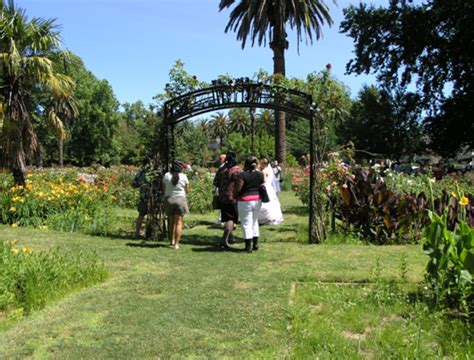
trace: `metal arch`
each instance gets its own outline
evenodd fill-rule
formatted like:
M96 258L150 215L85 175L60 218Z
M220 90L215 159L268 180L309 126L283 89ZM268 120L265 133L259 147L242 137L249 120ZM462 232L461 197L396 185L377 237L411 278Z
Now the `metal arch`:
M311 243L317 242L316 229L317 216L315 212L316 204L316 158L316 125L317 109L311 95L300 91L237 79L235 83L222 84L218 81L217 85L187 93L165 102L163 108L163 132L161 135L163 140L162 155L164 171L167 171L171 159L169 155L174 155L174 127L177 123L198 115L216 110L242 107L249 108L263 108L277 110L292 114L296 116L306 118L310 123L310 185L309 214L309 239Z
M278 110L309 119L312 117L312 97L308 94L295 90L272 86L259 83L247 82L249 83L241 83L222 85L218 85L198 90L188 93L167 101L164 105L164 118L167 125L175 124L197 115L217 110L239 107L260 108L264 108Z

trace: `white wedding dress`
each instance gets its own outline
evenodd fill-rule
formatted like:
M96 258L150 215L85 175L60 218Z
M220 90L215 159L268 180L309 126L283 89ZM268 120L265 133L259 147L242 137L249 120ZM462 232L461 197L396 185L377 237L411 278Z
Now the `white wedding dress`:
M265 178L265 182L264 183L270 200L267 204L262 202L261 210L260 211L258 220L260 224L266 224L277 225L283 223L283 216L279 200L273 186L274 174L271 168L267 166L262 172Z

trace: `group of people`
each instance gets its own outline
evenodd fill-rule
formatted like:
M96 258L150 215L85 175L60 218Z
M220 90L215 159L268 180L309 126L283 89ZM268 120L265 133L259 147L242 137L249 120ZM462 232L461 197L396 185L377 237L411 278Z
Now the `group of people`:
M280 204L277 194L280 190L281 168L276 162L272 168L267 159L258 160L255 156L246 157L243 169L239 166L235 152L229 151L222 159L222 163L217 172L214 179L214 185L216 189L218 207L220 211L220 221L224 223L224 233L220 245L227 249L231 248L230 244L234 243L233 232L239 220L243 231L246 252L258 251L259 245L259 224L280 224L283 220ZM172 247L179 249L183 226L183 218L189 211L186 195L189 191L189 180L184 172L185 166L183 162L175 160L171 165L170 171L163 176L162 182L164 198L164 210L168 218L168 226L169 230L168 237ZM136 236L139 237L141 224L147 212L146 203L140 199L138 206L139 214L136 224ZM262 203L262 188L268 196L267 202Z
M259 223L280 224L283 220L280 204L277 195L280 189L279 185L275 188L276 179L281 179L281 168L276 164L275 168L270 167L267 159L258 160L255 156L246 157L243 169L239 166L235 152L229 151L226 155L223 163L218 170L215 176L214 181L218 198L218 207L221 213L220 221L224 223L224 233L220 245L224 248L231 248L230 246L233 242L233 231L240 218L240 223L242 227L246 252L257 251L259 247ZM262 189L267 192L269 202L262 202Z

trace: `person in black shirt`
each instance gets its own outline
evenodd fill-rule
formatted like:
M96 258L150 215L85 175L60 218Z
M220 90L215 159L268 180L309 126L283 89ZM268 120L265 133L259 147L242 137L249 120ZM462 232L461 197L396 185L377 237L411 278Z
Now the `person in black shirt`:
M259 188L264 182L264 178L262 173L257 171L258 161L256 157L250 156L245 160L244 171L241 173L236 185L235 189L238 201L238 211L244 235L245 243L245 252L258 251L259 230L258 217L261 206L261 199L259 193ZM253 241L253 247L251 247Z

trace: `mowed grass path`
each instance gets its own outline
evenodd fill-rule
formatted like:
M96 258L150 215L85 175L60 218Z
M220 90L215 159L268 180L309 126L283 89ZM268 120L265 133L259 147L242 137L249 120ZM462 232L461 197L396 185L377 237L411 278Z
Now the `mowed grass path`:
M277 227L262 227L262 242L260 252L250 254L219 251L215 246L223 230L211 226L218 214L202 216L197 215L189 216L187 220L193 227L184 231L181 250L176 251L160 243L136 241L124 234L113 237L100 237L0 226L0 240L15 239L38 250L60 245L93 248L100 254L110 272L110 276L105 282L72 294L10 326L0 334L0 358L181 358L277 358L292 357L295 345L292 331L296 283L371 282L375 276L384 279L398 278L401 254L406 254L408 267L408 282L413 283L421 281L427 259L419 246L318 245L314 246L299 244L296 239L307 222L299 202L291 193L284 193L282 199L286 223ZM123 228L132 229L135 211L120 211L118 217ZM378 257L381 266L377 275L373 271ZM236 235L242 236L239 227Z

